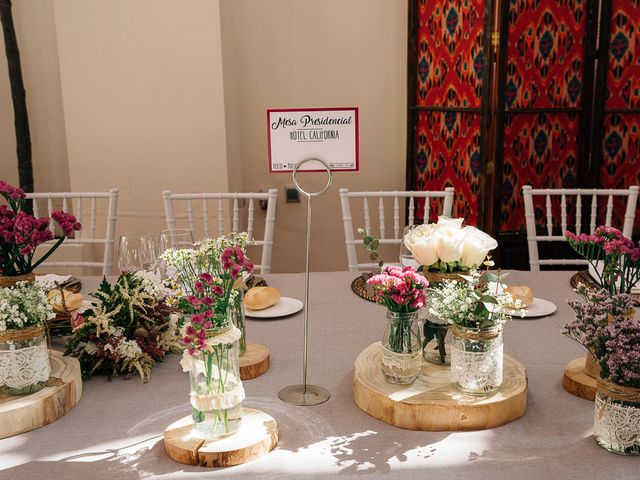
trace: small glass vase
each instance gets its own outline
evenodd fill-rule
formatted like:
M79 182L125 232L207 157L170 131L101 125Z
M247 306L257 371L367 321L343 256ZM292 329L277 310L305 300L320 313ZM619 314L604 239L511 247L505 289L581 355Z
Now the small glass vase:
M239 364L239 340L232 343L219 343L211 346L211 351L202 351L193 357L189 371L190 375L192 415L195 431L201 436L210 439L230 435L236 432L240 427L243 413L242 402L244 398L244 390L240 379ZM218 332L223 335L224 331Z
M451 361L450 351L451 347L450 343L451 339L450 327L450 323L438 323L431 321L428 316L424 321L423 326L423 358L428 362L441 365L449 365Z
M388 382L395 384L411 384L417 379L421 371L421 359L422 353L420 332L417 312L401 313L394 312L387 310L387 324L382 341L382 350L381 367L383 375Z
M632 388L614 384L599 378L598 380L595 401L594 426L593 434L596 441L603 448L615 454L640 456L640 388Z
M0 333L0 390L4 393L11 395L23 395L37 392L43 388L48 380L50 372L50 367L47 343L43 326L40 325L17 330L6 330Z
M246 353L246 335L244 301L244 293L242 289L235 289L232 294L231 317L234 325L241 331L242 335L239 341L239 355L241 356Z
M494 393L503 383L503 351L502 324L485 329L467 328L454 325L452 329L451 360L451 379L462 392L474 395L484 395Z

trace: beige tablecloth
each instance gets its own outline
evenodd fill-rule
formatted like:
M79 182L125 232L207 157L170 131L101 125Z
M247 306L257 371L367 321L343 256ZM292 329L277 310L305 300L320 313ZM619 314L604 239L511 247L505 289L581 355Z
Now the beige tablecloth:
M383 308L359 298L349 290L354 272L311 274L309 382L328 388L333 396L327 403L313 407L293 407L279 401L276 394L282 387L301 382L303 313L277 320L247 320L247 339L270 346L273 364L265 376L245 382L246 405L264 410L278 420L281 441L275 451L253 462L221 471L177 464L164 455L162 430L173 421L190 413L187 375L181 372L176 355L154 369L151 384L117 378L110 382L99 376L85 382L82 401L67 415L50 426L0 441L0 479L34 479L235 478L293 479L342 477L400 479L617 479L640 479L640 460L607 453L592 439L593 403L567 394L560 384L565 363L582 354L582 348L559 333L570 312L565 299L575 297L569 284L570 272L513 272L508 283L531 285L536 296L556 302L559 310L549 318L512 320L505 328L505 352L520 359L527 366L529 381L528 411L524 417L510 424L491 430L463 433L406 431L383 423L358 410L352 399L353 360L369 344L381 339L385 318ZM270 284L279 288L283 295L303 299L304 286L302 274L266 276ZM85 290L97 284L97 279L84 279Z

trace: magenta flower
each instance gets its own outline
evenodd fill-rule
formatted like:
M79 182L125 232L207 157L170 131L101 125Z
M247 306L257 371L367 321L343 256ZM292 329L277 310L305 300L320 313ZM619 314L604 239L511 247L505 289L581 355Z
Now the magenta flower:
M65 236L69 237L76 231L80 231L82 227L80 223L76 219L73 215L60 211L56 211L51 214L52 218L59 224L63 231Z
M22 189L12 186L4 181L0 181L0 196L4 198L9 205L0 205L0 273L6 275L17 275L29 273L49 257L62 242L64 237L59 239L34 263L33 258L39 245L54 239L53 233L50 229L50 217L37 218L21 210L27 196ZM66 237L72 235L74 231L80 230L81 226L74 216L63 212L53 212L52 217L60 226Z
M26 198L25 192L21 188L13 186L4 181L0 180L0 195L4 197L8 200L20 200Z
M570 246L593 266L598 276L598 281L601 286L607 288L611 294L628 292L640 279L640 248L632 240L625 237L620 230L612 227L599 226L592 235L583 234L577 235L570 232L564 232Z

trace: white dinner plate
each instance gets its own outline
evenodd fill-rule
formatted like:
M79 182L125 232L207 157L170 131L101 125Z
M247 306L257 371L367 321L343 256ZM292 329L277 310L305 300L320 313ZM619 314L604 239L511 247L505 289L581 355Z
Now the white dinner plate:
M535 296L533 301L526 310L524 317L521 317L519 312L514 310L515 311L510 312L514 319L525 318L534 318L541 317L553 314L557 310L557 306L553 302L543 299L536 297Z
M291 315L303 309L303 303L299 300L287 297L281 297L278 303L265 309L259 310L252 310L245 307L245 316L255 318L277 318Z

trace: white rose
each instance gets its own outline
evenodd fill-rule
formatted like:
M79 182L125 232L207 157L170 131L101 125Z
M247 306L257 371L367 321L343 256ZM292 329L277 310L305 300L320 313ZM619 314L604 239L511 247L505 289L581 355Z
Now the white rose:
M483 231L471 226L467 226L462 229L464 233L463 247L461 263L467 267L477 267L483 263L489 251L496 248L498 246L497 241Z
M459 228L458 223L452 220L445 223L439 223L436 235L436 243L437 253L440 261L448 263L459 261L462 255L462 251L464 239L464 234L463 229Z
M408 232L404 237L404 243L407 248L421 265L430 266L437 262L438 258L435 239L435 233L438 228L436 224L425 224L417 226Z
M463 218L451 218L444 216L440 216L439 215L437 224L448 228L458 229L462 229Z

